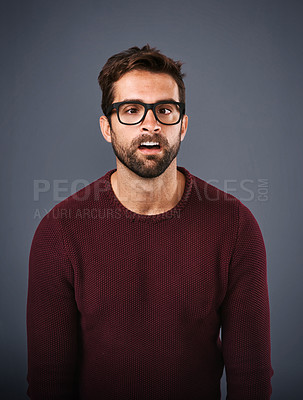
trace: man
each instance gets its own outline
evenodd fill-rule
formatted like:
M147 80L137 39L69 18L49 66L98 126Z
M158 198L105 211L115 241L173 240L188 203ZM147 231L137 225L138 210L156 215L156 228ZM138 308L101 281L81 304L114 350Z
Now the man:
M117 168L59 204L42 220L36 232L31 249L28 300L28 350L29 354L28 393L31 399L68 399L209 400L220 399L220 380L225 365L227 378L228 399L253 400L270 398L272 369L270 359L269 314L265 248L258 224L248 209L235 198L208 184L177 165L176 156L187 129L188 118L185 112L185 93L181 65L147 45L142 48L134 47L110 57L98 77L103 93L100 127L106 141L111 142L117 160Z

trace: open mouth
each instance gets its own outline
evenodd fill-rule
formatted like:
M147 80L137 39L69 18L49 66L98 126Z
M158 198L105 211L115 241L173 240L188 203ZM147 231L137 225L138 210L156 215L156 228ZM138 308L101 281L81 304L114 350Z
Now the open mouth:
M142 152L147 154L152 153L156 153L161 151L161 147L159 142L158 142L144 141L146 142L142 142L139 146L139 150Z
M139 145L139 149L160 149L160 145L159 142L142 142L140 146Z

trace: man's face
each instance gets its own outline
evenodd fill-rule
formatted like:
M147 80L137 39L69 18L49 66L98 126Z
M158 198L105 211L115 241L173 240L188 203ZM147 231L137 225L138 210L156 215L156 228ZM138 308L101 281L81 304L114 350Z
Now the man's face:
M111 127L106 123L104 116L101 125L101 130L106 140L111 142L115 154L120 163L141 177L148 178L154 178L162 174L175 159L182 141L185 135L187 126L187 115L177 125L164 125L156 120L152 110L148 110L144 120L138 124L134 125L125 125L120 123L117 116L117 112L114 110L111 116ZM152 73L147 71L135 70L123 75L114 85L114 102L137 100L146 103L153 103L164 100L170 100L179 101L179 96L178 87L174 79L169 75L162 73ZM159 146L152 148L148 148L141 143L150 142L159 143Z

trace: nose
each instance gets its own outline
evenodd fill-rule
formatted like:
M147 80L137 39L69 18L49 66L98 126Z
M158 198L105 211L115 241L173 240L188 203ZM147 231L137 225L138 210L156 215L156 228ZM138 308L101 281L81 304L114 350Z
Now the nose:
M154 115L152 109L148 110L146 115L144 119L141 124L141 130L146 131L159 132L161 129L161 127L159 123L156 119Z

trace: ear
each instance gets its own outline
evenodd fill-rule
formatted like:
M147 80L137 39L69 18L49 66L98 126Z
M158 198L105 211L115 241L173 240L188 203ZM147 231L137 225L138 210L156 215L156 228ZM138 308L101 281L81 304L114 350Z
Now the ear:
M183 141L187 131L188 123L188 116L185 114L183 117L182 121L181 130L181 141Z
M111 141L111 131L110 124L108 120L108 118L103 115L102 115L99 120L100 128L102 134L106 141L110 143Z

